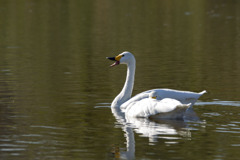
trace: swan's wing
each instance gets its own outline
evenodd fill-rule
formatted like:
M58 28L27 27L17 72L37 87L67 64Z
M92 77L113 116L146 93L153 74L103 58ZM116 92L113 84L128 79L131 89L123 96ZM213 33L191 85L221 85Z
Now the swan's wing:
M152 99L152 102L151 99L147 98L144 98L138 101L134 101L129 104L128 105L126 109L125 110L125 115L129 116L130 117L149 117L150 114L152 114L151 110L152 111L155 104Z
M127 108L131 103L134 103L142 100L149 97L149 93L152 91L146 91L141 93L140 93L136 95L121 105L120 108L123 110Z
M185 112L186 110L190 105L184 105L182 104L178 101L174 99L166 98L162 100L156 100L149 98L145 98L139 101L130 103L128 107L126 108L125 113L127 116L134 117L146 117L157 116L161 118L166 118L175 119L179 117L183 117L183 113L182 112ZM180 112L181 112L181 114L179 114Z
M179 101L174 99L168 98L166 98L157 103L157 106L155 108L155 114L148 116L152 118L169 119L183 119L185 115L186 111L191 105L191 103L187 104L183 104Z

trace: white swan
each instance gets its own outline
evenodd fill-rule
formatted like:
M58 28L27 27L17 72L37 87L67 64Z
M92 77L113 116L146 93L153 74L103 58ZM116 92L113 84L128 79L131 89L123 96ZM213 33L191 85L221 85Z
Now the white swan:
M111 105L111 107L116 107L120 108L128 115L136 117L147 117L156 116L158 115L157 111L153 111L154 105L152 105L148 104L149 110L148 108L149 112L148 116L143 116L142 114L146 108L146 104L141 103L139 102L145 99L147 101L152 99L149 99L149 94L153 92L154 90L154 94L158 96L159 98L157 99L172 98L166 100L169 105L171 100L175 106L176 107L177 102L173 100L179 100L178 105L183 104L187 104L191 103L191 106L196 102L199 97L205 93L207 92L205 91L198 93L186 91L181 91L169 89L156 89L150 90L140 93L135 96L131 98L134 82L136 64L135 57L129 52L124 52L115 57L106 57L110 60L112 60L116 62L110 66L113 66L111 67L121 64L126 64L127 66L127 75L125 83L123 89L113 101ZM174 108L165 105L164 108L169 111L172 110L168 108ZM133 113L131 108L136 108L133 110L139 114L131 114L129 113ZM157 105L164 102L158 101L157 101L153 104ZM159 109L160 111L163 109Z
M135 117L143 117L148 118L148 117L152 118L171 119L183 119L184 116L187 109L190 107L191 103L187 104L183 104L179 101L171 98L166 98L159 100L158 99L158 94L156 91L152 91L149 95L149 98L144 98L138 101L133 102L129 104L125 110L123 110L126 114L126 116Z

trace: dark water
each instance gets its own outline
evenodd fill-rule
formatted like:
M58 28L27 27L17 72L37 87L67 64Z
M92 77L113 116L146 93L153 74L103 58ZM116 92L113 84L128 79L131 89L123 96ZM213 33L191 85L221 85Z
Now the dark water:
M100 1L56 1L0 0L0 132L0 159L14 160L19 159L117 159L181 159L210 160L239 159L240 153L240 50L240 1L228 0L191 0L177 1L171 0L153 1L117 1L108 0ZM122 66L109 68L110 63L104 57L113 56L125 50L131 51L136 57L137 65L134 90L133 94L154 88L170 88L182 90L199 91L206 89L208 93L201 97L194 107L195 111L199 117L200 121L150 121L146 119L123 119L117 115L112 113L110 106L112 101L122 88L125 79L126 67Z

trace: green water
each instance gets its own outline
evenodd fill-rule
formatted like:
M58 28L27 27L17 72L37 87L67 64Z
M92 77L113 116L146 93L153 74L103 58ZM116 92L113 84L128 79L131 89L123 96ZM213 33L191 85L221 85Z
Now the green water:
M181 1L171 0L130 1L124 0L83 1L79 0L64 1L0 0L0 159L8 160L25 159L49 159L127 159L159 159L232 160L239 159L240 139L240 48L240 2L232 0L185 0ZM137 65L133 95L143 91L155 88L168 88L193 91L207 90L209 92L201 97L194 107L200 121L187 122L179 121L150 121L146 119L122 119L112 112L110 106L113 99L120 91L124 84L126 73L126 67L121 65L113 68L108 67L111 63L104 57L113 56L127 50L135 55Z

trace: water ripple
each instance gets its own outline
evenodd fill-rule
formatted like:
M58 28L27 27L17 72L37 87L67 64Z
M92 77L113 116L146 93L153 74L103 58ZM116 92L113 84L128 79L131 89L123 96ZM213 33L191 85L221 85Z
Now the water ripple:
M229 106L233 106L240 107L240 101L220 101L216 100L218 101L204 102L196 102L195 105L201 106L205 105L203 106L208 105L218 105Z
M41 126L33 125L29 127L38 128L42 128L49 129L60 130L64 130L65 128L56 127L52 126Z
M111 103L97 103L97 105L93 108L110 108L111 107Z

